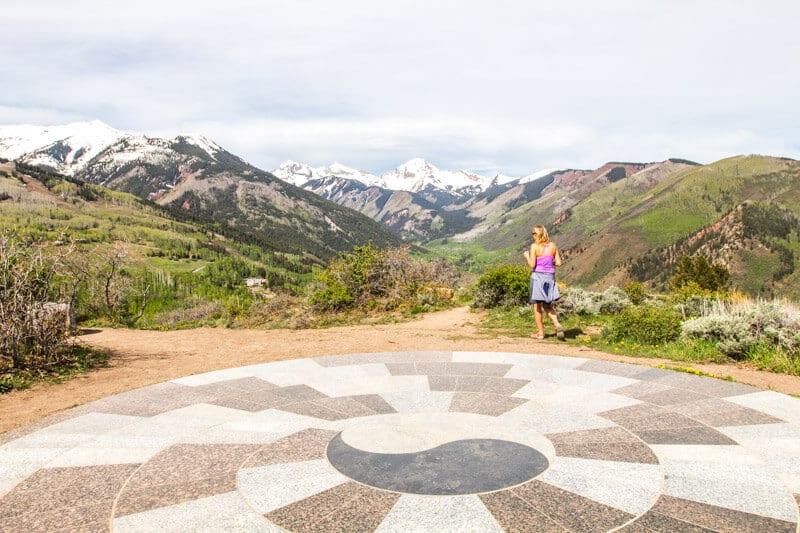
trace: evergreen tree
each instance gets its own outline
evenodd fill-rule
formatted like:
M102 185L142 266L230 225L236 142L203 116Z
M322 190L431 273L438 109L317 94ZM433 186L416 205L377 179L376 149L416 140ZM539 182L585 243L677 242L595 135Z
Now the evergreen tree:
M698 255L693 258L688 255L684 255L679 261L676 266L675 273L671 280L672 287L676 290L693 283L702 289L714 292L725 288L730 278L730 273L727 268L722 265L712 264L702 255Z

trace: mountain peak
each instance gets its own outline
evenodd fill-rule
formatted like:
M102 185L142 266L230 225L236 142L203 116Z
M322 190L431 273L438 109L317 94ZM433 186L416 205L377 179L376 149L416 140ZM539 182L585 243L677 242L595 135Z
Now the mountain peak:
M428 173L437 171L439 169L424 159L420 158L413 158L398 167L395 171L401 171L410 174L417 174L421 172L425 172Z

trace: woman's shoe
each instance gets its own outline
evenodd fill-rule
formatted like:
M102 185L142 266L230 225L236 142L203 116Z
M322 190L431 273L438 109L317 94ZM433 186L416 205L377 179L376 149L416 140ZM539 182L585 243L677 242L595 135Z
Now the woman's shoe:
M559 340L564 340L565 338L565 334L563 328L559 326L559 327L556 328L556 335Z
M545 337L544 333L533 333L535 334L531 334L531 337L535 339L541 340L545 338Z

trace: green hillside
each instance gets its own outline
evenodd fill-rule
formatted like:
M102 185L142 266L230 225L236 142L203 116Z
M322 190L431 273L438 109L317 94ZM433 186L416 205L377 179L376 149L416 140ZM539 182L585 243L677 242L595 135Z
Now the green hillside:
M156 326L170 322L202 323L231 319L265 295L246 288L245 278L264 278L269 293L298 291L310 278L313 266L322 261L300 252L286 252L284 244L271 242L263 233L251 232L216 221L204 221L183 210L160 206L132 195L38 169L0 162L0 232L20 243L35 246L50 255L67 254L68 269L62 272L61 299L73 299L78 318ZM116 263L118 268L111 282L114 302L110 302L102 287L95 286L110 276L111 266ZM73 284L75 293L67 294Z
M530 227L535 224L546 225L568 258L560 277L568 283L597 288L610 284L620 285L635 279L663 289L680 255L701 253L731 269L732 285L751 294L800 296L794 267L799 249L796 220L800 215L800 163L794 160L762 156L739 156L700 166L677 161L667 161L611 183L579 199L580 192L561 190L504 214L501 225L478 238L486 250L509 249L508 261L520 261L518 254L529 242ZM789 220L777 233L769 228L769 222L777 218ZM768 213L755 217L751 214L756 211Z

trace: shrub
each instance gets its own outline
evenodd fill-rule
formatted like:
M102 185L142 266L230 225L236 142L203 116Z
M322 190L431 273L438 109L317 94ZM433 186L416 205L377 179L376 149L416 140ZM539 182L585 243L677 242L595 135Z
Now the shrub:
M719 300L702 316L688 320L682 325L682 335L688 338L695 338L711 340L717 342L718 350L734 359L744 359L757 347L761 346L781 351L792 357L800 356L800 310L786 302L774 301L770 302L760 301L755 303L748 301L734 303Z
M628 297L627 293L615 286L611 286L602 293L599 304L599 309L600 313L609 314L616 314L620 312L631 304L630 300Z
M317 285L309 297L309 302L320 311L340 310L355 306L372 309L380 305L387 309L403 305L437 305L449 302L453 297L457 277L451 266L443 260L429 261L415 259L410 256L406 247L381 250L370 244L366 246L356 246L352 254L344 254L329 263L328 267L317 276Z
M631 340L642 344L657 345L675 340L681 334L681 317L675 310L660 306L650 305L627 307L613 317L610 327L603 334L612 341Z
M671 297L674 302L674 307L682 316L684 320L694 317L706 316L720 298L710 293L699 294L688 292L684 294L677 294L673 293Z
M584 290L577 287L570 287L561 298L558 306L559 312L568 314L585 315L598 315L600 311L601 294Z
M322 311L333 311L345 309L353 304L355 300L348 290L346 286L341 283L331 280L322 288L313 293L310 297L310 303L318 309Z
M642 283L635 281L627 283L623 290L629 299L631 304L635 305L639 305L643 303L646 299L647 295L644 285Z
M757 344L756 337L751 333L749 325L732 316L715 315L699 317L688 320L682 326L682 335L688 338L703 339L715 341L719 352L729 357L736 359L743 359L748 351Z
M64 313L70 313L67 306L64 312L54 312L53 304L48 303L54 295L57 277L62 266L63 256L46 257L41 248L24 245L11 236L2 234L0 238L0 370L39 372L68 361L71 355L71 341L70 321Z
M474 293L474 299L473 306L481 308L510 307L528 304L530 292L530 268L523 265L502 265L489 270L479 278Z

